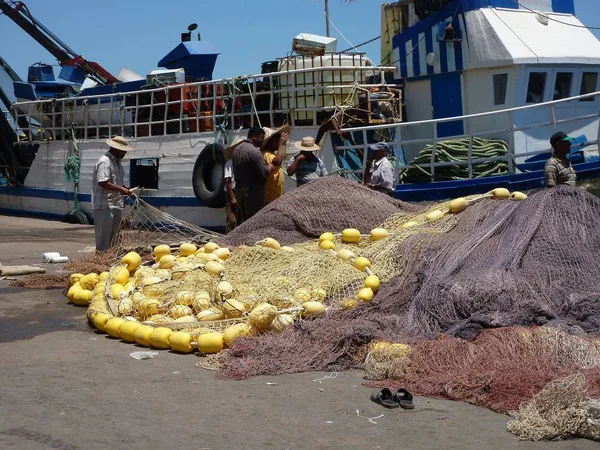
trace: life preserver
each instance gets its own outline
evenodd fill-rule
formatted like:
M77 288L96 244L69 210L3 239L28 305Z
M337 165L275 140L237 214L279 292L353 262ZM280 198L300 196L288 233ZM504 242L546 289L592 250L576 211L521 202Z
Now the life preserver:
M208 144L202 151L197 158L194 166L193 173L192 182L195 195L198 200L208 207L217 208L225 207L226 202L224 172L225 159L224 156L224 147L219 144Z

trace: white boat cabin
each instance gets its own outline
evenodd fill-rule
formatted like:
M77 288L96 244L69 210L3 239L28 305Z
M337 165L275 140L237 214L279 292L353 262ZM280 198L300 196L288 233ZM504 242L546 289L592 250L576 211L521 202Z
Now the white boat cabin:
M406 108L404 120L410 122L467 115L537 104L600 91L600 41L575 17L574 0L427 0L402 0L382 7L382 65L396 65L400 77L406 80L404 95ZM403 140L428 139L447 139L472 133L509 141L516 154L529 153L549 148L548 137L561 126L561 119L586 116L597 110L598 106L593 98L549 108L532 108L516 112L437 124L437 130L429 125L415 125L404 130ZM565 124L566 132L576 135L597 134L597 116ZM404 145L404 156L408 163L423 147L422 143ZM547 119L547 125L522 132L518 129L542 122Z

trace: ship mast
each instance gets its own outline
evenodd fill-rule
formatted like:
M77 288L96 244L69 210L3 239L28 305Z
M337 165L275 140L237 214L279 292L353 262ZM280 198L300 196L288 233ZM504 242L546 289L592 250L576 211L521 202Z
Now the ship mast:
M329 12L328 4L328 0L324 0L325 2L325 10L326 28L326 36L330 38Z

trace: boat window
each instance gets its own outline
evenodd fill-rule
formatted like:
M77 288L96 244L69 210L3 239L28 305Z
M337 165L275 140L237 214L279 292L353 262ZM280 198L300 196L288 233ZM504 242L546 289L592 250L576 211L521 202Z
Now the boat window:
M570 96L573 73L571 72L558 72L556 75L555 87L554 88L553 100L557 100L567 98Z
M543 102L544 97L544 93L547 75L547 72L530 72L529 80L527 92L526 103L539 103Z
M597 72L583 72L581 86L580 91L580 95L583 95L595 92L597 84L598 74ZM582 100L580 101L592 101L594 100L593 96Z
M494 106L501 105L506 105L506 98L508 79L508 73L503 73L501 74L494 74L493 77L494 101Z
M158 189L158 178L159 158L145 158L143 159L130 159L130 181L131 187L140 187L146 189Z

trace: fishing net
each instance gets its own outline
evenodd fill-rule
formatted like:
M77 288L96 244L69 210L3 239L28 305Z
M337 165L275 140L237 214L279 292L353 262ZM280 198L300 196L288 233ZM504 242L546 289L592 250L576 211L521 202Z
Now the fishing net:
M503 413L516 409L524 400L528 400L550 382L578 373L590 383L590 395L600 396L600 347L598 342L586 337L574 336L552 326L532 329L512 327L484 331L471 341L440 335L435 340L419 339L402 351L408 345L382 343L373 345L365 361L365 369L368 380L380 380L367 382L369 386L401 386L421 395L465 401Z
M507 430L522 440L547 440L577 437L600 440L600 400L592 400L588 398L588 382L583 374L577 373L562 379L553 381L547 385L529 401L521 405L517 411L510 412L514 419L507 424Z
M291 313L291 321L299 318L303 304L309 301L324 303L334 309L342 309L344 300L356 303L357 293L362 289L368 273L375 273L383 283L396 275L401 267L393 262L396 257L393 252L396 245L412 235L445 233L456 225L457 218L448 214L433 221L427 219L427 213L436 208L447 209L447 203L418 206L405 204L339 177L329 177L309 188L297 189L260 212L246 227L247 233L241 234L240 228L226 237L208 234L143 204L138 205L123 222L113 243L113 255L121 255L131 250L147 256L154 246L166 243L177 259L168 267L161 267L149 257L145 267L138 269L124 288L115 293L112 286L122 268L120 262L113 265L101 297L90 310L90 314L105 310L115 315L166 325L176 329L195 329L200 322L227 320L245 321L254 307L266 302L280 309L278 314ZM344 243L338 232L357 223L366 231L375 226L383 224L391 235L386 240L374 240L367 233L355 244ZM218 273L207 273L208 255L201 246L209 239L230 245L237 240L238 245L230 255L212 258L220 264ZM294 241L298 232L304 237L289 247L280 249L267 246L264 238L271 223L280 223L285 216L294 232L285 234L286 227L272 229L270 238L275 237L283 243ZM317 236L328 229L339 234L333 240L336 250L322 250L316 240L307 240L308 236ZM360 270L347 259L340 258L338 252L346 250L355 258L362 256L373 262L369 269ZM180 243L195 243L196 254L183 256L179 251ZM225 296L216 290L220 282L227 282L233 287ZM323 201L317 200L328 195L332 200L323 207ZM192 301L198 295L208 298L207 302ZM150 287L146 282L146 278L157 278ZM151 314L147 313L149 297L152 301ZM473 196L470 200L477 201L482 196ZM202 323L204 327L218 325Z
M102 313L178 330L186 330L197 337L208 330L223 330L239 323L250 323L254 336L239 338L203 366L219 369L218 377L240 379L252 376L318 370L341 370L364 364L371 378L393 380L418 393L467 401L503 412L511 411L540 391L547 383L580 372L586 377L592 394L598 391L598 350L586 336L600 330L600 267L596 261L600 250L600 200L577 188L565 186L537 192L522 202L493 198L489 195L465 197L463 213L449 214L450 202L414 205L401 202L340 177L326 177L285 194L227 236L210 234L141 203L124 222L115 241L115 261L106 279L89 286L94 290L88 314ZM144 256L144 264L117 283L123 269L119 258L133 249ZM377 275L382 283L372 302L357 302L369 272ZM172 257L168 266L153 260L150 250L157 244L166 244ZM376 341L402 343L393 353L366 351ZM339 234L348 227L357 228L362 234L358 242L350 243ZM323 232L333 232L332 248L323 249L317 239ZM324 313L314 317L306 301L327 307ZM369 232L376 227L386 228L388 236L380 240ZM371 262L367 269L355 264L362 256ZM517 326L544 326L537 331L509 328ZM191 254L180 243L195 243ZM339 256L343 252L352 252L349 260Z
M68 275L66 274L57 275L51 274L33 274L25 276L21 279L11 282L11 286L29 289L64 289L68 279Z
M395 235L380 243L353 246L353 250L372 258L374 272L389 280L380 289L373 302L350 311L331 311L323 317L301 323L279 335L246 340L223 354L221 376L239 378L256 375L300 371L309 368L317 370L342 369L352 367L351 349L374 339L389 339L402 342L398 337L433 336L440 331L452 336L471 338L483 329L522 325L544 325L560 327L573 333L591 333L600 330L600 267L597 263L600 235L596 224L600 218L600 201L579 188L562 187L541 191L522 202L501 201L486 199L474 203L462 214L447 216L441 221ZM400 222L421 215L402 212L399 205ZM393 217L384 223L395 231ZM338 276L329 271L327 275L333 278ZM305 190L308 197L310 184Z
M304 242L308 239L312 239L327 231L337 232L350 227L368 232L398 212L415 213L423 210L423 206L397 201L384 194L376 192L366 187L337 176L328 176L288 192L281 198L269 204L250 220L243 223L226 236L222 242L226 245L252 245L268 236L277 240L283 245L287 245Z

